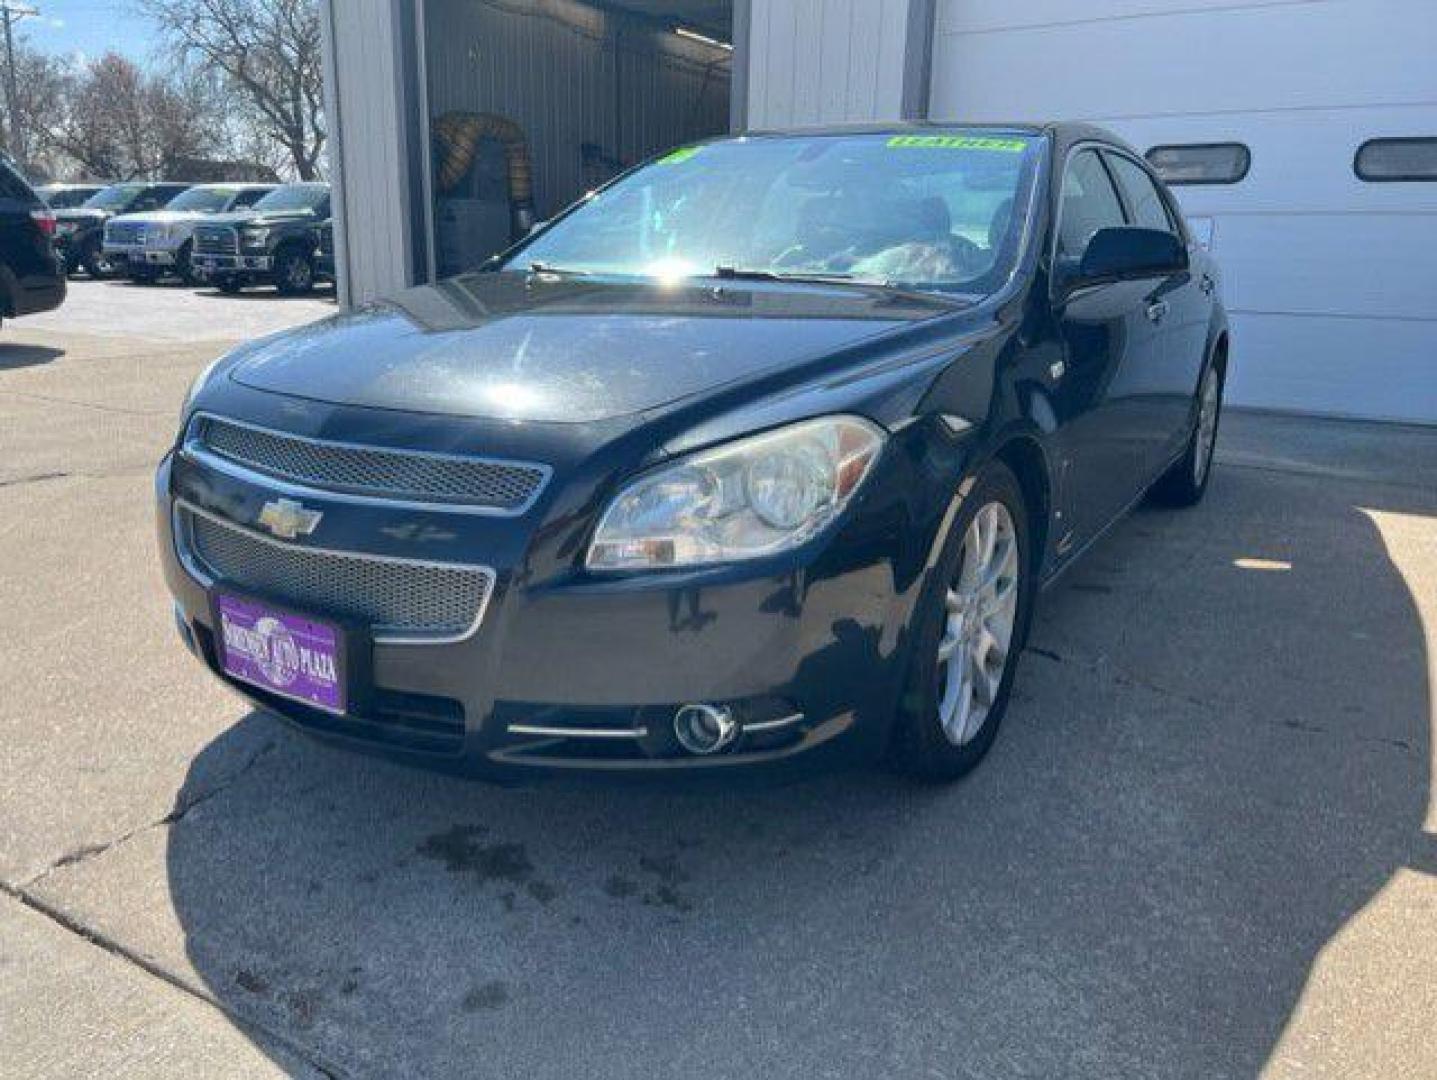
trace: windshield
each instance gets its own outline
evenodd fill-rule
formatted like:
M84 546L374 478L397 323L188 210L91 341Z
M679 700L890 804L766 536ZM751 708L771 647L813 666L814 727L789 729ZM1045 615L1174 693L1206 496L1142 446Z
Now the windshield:
M145 188L144 184L118 184L102 189L84 202L84 207L107 210L123 209L136 199Z
M315 210L328 195L328 186L321 184L293 184L278 188L255 203L254 210L261 211Z
M557 271L647 277L682 277L744 272L759 276L822 277L982 294L995 291L1010 275L1017 261L1023 214L1014 214L1015 205L1026 208L1042 138L999 131L926 131L902 134L754 137L676 149L597 195L514 254L503 268L526 270L536 263Z
M182 192L166 204L165 209L177 211L191 211L209 213L224 210L237 191L233 188L195 187Z
M79 206L95 193L95 189L83 188L40 188L39 193L49 206L54 209L61 209Z

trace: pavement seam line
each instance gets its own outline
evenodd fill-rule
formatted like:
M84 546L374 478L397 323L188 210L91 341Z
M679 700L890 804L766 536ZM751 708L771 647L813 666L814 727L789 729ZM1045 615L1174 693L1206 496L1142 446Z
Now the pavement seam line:
M336 1064L326 1061L309 1048L302 1046L285 1033L236 1012L217 999L199 991L155 962L131 950L114 939L86 925L55 905L0 880L0 892L47 919L64 930L112 956L124 961L192 999L216 1009L242 1031L247 1028L259 1033L329 1080L343 1080L348 1074Z
M209 790L186 802L178 804L160 819L139 825L117 837L102 843L84 845L64 854L33 876L16 886L21 892L30 890L59 870L80 865L119 847L141 834L157 828L173 826L185 818L192 810L229 790L247 775L259 761L276 749L277 743L271 740L255 753L230 777Z

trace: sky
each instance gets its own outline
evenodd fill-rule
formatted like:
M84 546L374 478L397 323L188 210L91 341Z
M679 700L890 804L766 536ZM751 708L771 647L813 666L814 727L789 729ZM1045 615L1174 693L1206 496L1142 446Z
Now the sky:
M16 31L33 49L57 55L80 55L93 60L111 49L144 65L158 59L158 37L152 24L136 13L130 0L29 0L30 5L39 9L39 15L17 23Z

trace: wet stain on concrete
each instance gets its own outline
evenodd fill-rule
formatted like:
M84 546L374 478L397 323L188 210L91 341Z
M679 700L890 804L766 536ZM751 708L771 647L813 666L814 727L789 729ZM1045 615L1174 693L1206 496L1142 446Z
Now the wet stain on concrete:
M493 1011L503 1007L510 999L510 993L507 984L501 981L495 980L483 984L469 991L462 1000L462 1008L467 1012Z
M551 884L535 876L535 869L524 844L511 842L483 842L489 829L478 825L457 825L444 832L427 837L416 848L419 855L442 863L450 873L471 875L481 882L510 886L499 896L507 911L514 909L519 889L541 903L547 904L557 896L558 890Z
M679 886L689 881L689 876L679 863L676 855L667 854L655 856L646 855L639 858L639 868L656 879L653 888L642 896L645 906L666 907L679 912L692 911L692 903L680 890Z
M248 969L239 969L235 975L235 982L242 989L250 993L261 995L268 994L270 987L268 981L258 974Z

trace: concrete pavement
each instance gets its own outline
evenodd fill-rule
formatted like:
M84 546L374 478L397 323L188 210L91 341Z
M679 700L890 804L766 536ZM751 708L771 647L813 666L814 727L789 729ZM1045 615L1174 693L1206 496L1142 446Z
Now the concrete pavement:
M115 296L92 285L65 325L15 323L0 336L0 725L0 1057L26 1076L132 1075L976 1077L1429 1077L1437 1072L1437 820L1431 808L1434 648L1437 636L1437 431L1229 415L1210 500L1192 512L1141 510L1045 598L1006 726L990 759L964 784L921 788L882 774L837 774L796 783L698 787L545 782L511 789L448 780L314 746L216 687L175 642L152 551L149 481L186 383L221 345L148 330L170 316L127 310L124 334L102 326ZM249 302L233 323L214 299L201 324L252 330Z

